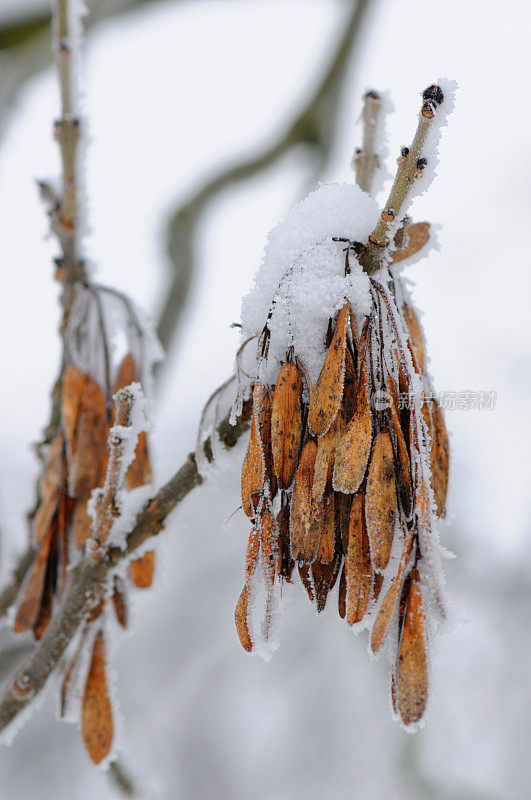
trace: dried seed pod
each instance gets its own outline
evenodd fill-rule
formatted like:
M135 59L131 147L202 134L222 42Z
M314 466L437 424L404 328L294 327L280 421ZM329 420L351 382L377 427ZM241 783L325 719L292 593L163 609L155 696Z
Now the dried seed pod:
M128 490L132 490L141 486L147 485L152 482L152 476L151 463L149 458L147 442L147 435L144 430L139 433L137 446L135 452L135 458L129 467L125 477L125 484Z
M345 564L343 567L340 579L338 597L338 612L341 619L345 619L346 613L346 585Z
M397 687L396 667L393 667L391 671L391 701L394 714L398 716L399 714L398 708Z
M444 619L446 615L445 604L443 599L441 583L438 573L434 568L434 548L432 536L432 514L429 487L423 477L419 477L414 487L415 493L415 510L418 523L418 530L417 537L419 544L421 556L425 557L425 562L431 573L431 591L440 613Z
M289 504L285 504L280 510L277 516L277 527L279 532L278 545L279 552L278 555L278 564L277 571L280 576L290 583L295 563L291 556L290 545L290 534L289 530L290 514Z
M365 523L364 506L364 497L361 493L354 496L352 501L350 517L348 547L345 559L346 591L346 618L349 626L362 620L366 612L371 597L372 579L372 572L369 542Z
M264 574L268 583L272 585L275 579L278 547L278 532L275 519L269 508L265 507L260 513L260 541Z
M373 602L375 603L378 601L381 590L383 583L383 579L384 577L382 573L378 572L373 572Z
M353 493L357 491L364 478L370 453L372 438L372 417L368 386L366 361L364 358L362 365L356 389L355 407L352 418L336 449L335 454L333 477L333 486L336 491L347 493Z
M306 590L309 599L312 604L315 597L313 582L313 578L311 572L311 566L308 564L304 564L298 563L298 570L299 576L303 585Z
M335 452L337 446L342 436L345 426L342 418L342 414L338 414L328 431L323 436L318 439L312 491L314 498L318 501L322 500L327 489L331 488L332 484L333 471Z
M348 535L350 520L350 513L352 498L351 496L340 493L335 493L335 501L336 533L342 549L343 554L347 554L348 544Z
M152 477L151 467L147 445L147 436L145 431L142 431L139 436L134 458L128 469L125 478L125 485L130 490L151 483ZM138 374L134 358L131 354L127 354L122 361L119 367L112 394L138 380Z
M270 403L268 391L262 384L256 381L253 392L253 407L251 421L250 439L242 467L241 482L242 506L246 515L252 517L256 513L259 500L265 488L267 460L267 450L270 445Z
M393 449L388 430L384 430L376 437L371 459L367 481L365 508L367 531L370 543L371 558L375 569L382 571L386 568L391 552L397 508L397 503Z
M419 574L415 567L412 572L411 581L407 598L405 617L398 654L397 675L397 696L399 712L404 725L414 724L420 720L425 710L428 693L428 678L425 623Z
M88 376L83 373L74 365L70 364L65 368L62 378L61 419L62 427L64 434L68 460L71 461L75 444L74 440L80 407L81 399L85 385Z
M296 471L301 435L301 414L302 380L300 372L293 361L287 361L281 368L276 384L273 398L271 420L271 436L272 454L274 470L280 489L288 489L292 482Z
M46 575L48 560L53 532L51 527L46 537L43 541L26 579L24 583L22 597L19 603L13 628L15 632L20 633L30 628L35 622L39 613Z
M265 477L265 465L261 450L256 423L253 415L249 442L242 467L241 478L241 486L242 506L245 514L249 517L253 517L256 512L259 498L263 489Z
M430 224L426 221L409 225L406 230L408 241L406 246L396 250L391 254L391 263L394 264L399 262L414 255L418 252L426 245L429 240L430 234Z
M103 469L103 462L107 457L107 439L108 427L105 398L101 387L87 376L81 397L72 457L69 466L69 494L76 497L86 496L98 485Z
M341 407L341 413L336 419L335 425L340 418L342 431L350 421L354 412L355 406L356 395L357 375L353 357L347 347L345 355L345 371L343 397Z
M270 392L267 387L263 387L261 398L261 408L258 420L259 424L258 428L261 441L265 464L265 476L268 483L269 495L272 499L275 495L277 490L277 483L273 465L271 437L271 426L272 404Z
M129 565L130 576L134 584L138 588L149 588L151 585L153 580L155 565L155 555L154 551L148 551L139 558L132 560Z
M341 567L342 559L342 555L340 552L335 554L330 564L321 564L317 559L310 567L312 575L316 604L318 613L324 610L329 592L333 589Z
M317 556L317 560L323 564L327 565L331 563L334 557L335 549L335 511L334 494L332 493L323 500L322 530L320 540L319 548Z
M433 427L431 407L431 403L427 403L425 398L421 407L421 413L428 432L430 437L430 441L433 442Z
M115 575L113 582L113 590L112 599L116 617L121 627L125 629L127 628L128 618L128 611L124 581L119 575Z
M356 363L358 380L362 373L363 366L365 362L369 339L371 317L367 317L363 325L357 350L357 356Z
M327 351L321 372L311 395L308 417L308 427L313 436L321 436L326 433L336 418L340 407L343 391L347 324L349 312L349 305L347 300L338 315L335 332L331 343Z
M391 399L389 410L392 426L392 431L396 440L396 452L400 478L398 482L399 494L406 517L410 516L412 505L412 491L410 462L407 447L401 427L396 398L397 392L391 378L388 376L387 383L388 389Z
M91 662L85 686L82 703L81 730L84 743L91 760L96 764L100 763L110 751L113 738L113 720L111 703L109 698L106 671L105 645L102 631L99 631L95 638Z
M402 307L402 314L408 329L414 355L421 373L424 374L425 370L425 356L423 336L420 322L413 308L405 302Z
M317 445L312 441L308 441L303 450L295 480L292 498L290 522L290 544L292 558L298 562L310 563L315 560L319 548L322 526L322 516L323 510L322 503L318 503L313 497L312 492Z
M75 504L73 512L72 522L74 534L74 539L76 547L79 549L83 548L88 538L92 537L92 519L89 515L87 509L87 499L80 499Z
M245 651L250 652L252 651L253 645L249 631L247 618L248 612L249 591L246 583L238 599L235 610L235 623L237 632L242 646Z
M431 467L431 482L437 509L437 515L441 516L445 509L448 482L449 466L449 448L448 437L442 410L436 400L432 400L432 421L431 438L432 438L430 455Z
M352 341L357 351L359 348L359 343L360 339L359 328L355 313L351 307L350 312L350 328L352 337Z
M34 636L36 640L40 640L47 628L51 619L55 585L57 572L57 546L53 544L48 560L45 580L38 613L32 627ZM56 535L53 536L52 542L56 539Z
M373 653L377 653L380 649L384 641L397 606L406 568L413 548L413 534L406 530L401 559L397 573L391 582L391 584L379 608L371 630L370 645Z
M253 528L249 536L246 554L245 571L245 580L248 582L256 565L260 548L260 532L258 528Z
M33 523L34 539L36 544L40 544L46 536L53 517L56 511L59 500L60 492L64 485L65 468L64 453L64 442L62 434L58 432L52 441L46 461L43 476L40 482L40 495L41 499Z

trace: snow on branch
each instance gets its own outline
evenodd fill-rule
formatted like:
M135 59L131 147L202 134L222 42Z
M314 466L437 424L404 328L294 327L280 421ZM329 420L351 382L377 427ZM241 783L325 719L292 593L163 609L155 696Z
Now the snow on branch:
M121 515L122 507L121 492L127 471L134 459L140 433L146 430L145 403L141 385L136 382L120 390L114 395L115 413L115 422L109 433L108 439L109 457L104 486L94 491L88 508L93 520L92 529L94 534L93 539L98 547L103 546L108 540L114 521Z
M384 173L383 161L385 153L383 149L385 115L391 110L391 104L386 94L379 93L374 90L370 90L365 93L363 100L363 107L361 115L362 127L362 146L356 149L353 160L356 182L361 189L371 196L376 193L379 173Z
M395 236L403 221L414 197L426 191L434 177L437 160L437 149L441 129L446 123L447 116L452 111L456 82L442 79L425 89L422 96L423 102L420 112L417 129L410 147L403 147L399 158L396 176L387 201L379 220L368 240L368 246L363 258L364 271L371 275L391 260L391 251Z
M125 548L113 547L107 550L100 560L85 556L70 570L68 582L61 603L35 650L19 670L13 681L0 696L0 732L5 731L41 692L76 634L94 601L95 590L105 584L106 578L121 561L132 556L149 538L157 535L163 528L167 516L194 488L204 482L197 468L194 454L190 453L185 462L173 476L141 510L127 535ZM228 415L217 427L216 434L227 449L231 449L249 428L250 404L245 402L242 414L235 426L229 426ZM212 452L211 442L207 439L203 445L205 452ZM229 439L226 434L229 427L231 435Z

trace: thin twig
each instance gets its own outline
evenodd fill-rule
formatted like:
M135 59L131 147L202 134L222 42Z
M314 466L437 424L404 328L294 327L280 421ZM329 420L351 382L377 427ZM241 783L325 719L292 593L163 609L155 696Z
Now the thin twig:
M76 284L87 279L85 266L80 254L79 217L79 194L80 184L78 146L81 125L76 106L77 88L76 84L74 43L71 27L72 10L69 6L69 0L54 0L54 45L60 92L60 115L54 124L54 133L59 147L61 164L61 192L58 196L47 182L39 182L42 200L47 204L51 230L56 236L61 252L60 257L56 259L56 277L62 286L61 300L62 318L60 329L62 340L62 355L58 375L52 387L50 417L43 442L37 446L37 453L42 458L42 446L50 442L59 428L62 378L66 362L65 334ZM17 587L13 584L0 596L0 617L15 599L25 575L17 568L25 562L25 553L16 569L16 577L21 579ZM40 499L38 482L34 507L29 516L30 523L38 507Z
M288 128L281 132L274 141L259 154L223 170L192 195L173 215L168 225L168 254L172 269L170 286L165 293L164 303L159 315L158 334L161 342L165 349L169 348L184 307L194 271L195 251L195 237L198 221L208 203L225 190L271 166L287 152L298 145L307 145L322 169L331 150L342 87L350 57L360 40L361 33L370 5L370 0L359 0L349 16L339 43L324 77L304 109Z
M131 429L131 422L133 406L135 402L135 397L127 387L120 390L114 395L115 411L115 422L109 433L108 440L109 458L103 487L97 491L94 506L94 527L95 535L99 545L103 545L107 540L114 521L121 515L121 504L119 495L128 465L124 461L126 454L125 450L127 438L135 434L138 441L138 434ZM133 456L136 446L136 441L135 446L128 448Z
M55 0L54 18L55 22L55 50L61 102L61 113L54 125L55 137L60 148L62 190L57 211L52 217L52 229L56 233L62 252L57 276L65 288L62 300L65 315L70 309L72 287L77 281L86 279L85 268L80 256L79 213L79 188L80 178L78 160L78 150L81 122L77 112L76 101L77 90L75 73L76 55L71 26L72 10L68 0Z
M362 115L362 147L356 151L354 162L356 182L362 190L372 196L372 189L375 171L380 167L380 156L376 151L376 133L380 117L382 113L382 105L380 95L372 89L365 94Z
M413 185L416 179L422 173L426 160L423 156L423 149L429 132L435 118L433 110L436 102L425 101L420 114L417 129L410 147L404 149L399 160L395 179L385 206L380 216L378 223L370 236L368 246L362 261L365 272L370 275L377 271L383 264L394 234L405 214ZM442 93L439 87L430 87L424 93L424 98L430 89L439 90L442 99ZM436 104L440 104L443 100L439 99Z
M50 64L52 54L50 47L51 12L45 8L37 7L29 10L26 3L21 3L21 12L19 18L0 22L0 54L2 69L2 79L0 83L0 140L11 111L15 107L17 98L27 81ZM91 29L102 20L125 14L138 8L164 2L168 5L175 4L178 0L89 0L84 29Z
M168 515L185 496L202 483L193 454L190 454L185 462L177 472L144 507L127 537L125 549L113 548L106 551L89 547L83 559L71 569L62 601L35 650L18 672L12 683L0 698L0 731L19 715L32 699L41 692L71 641L92 604L97 601L99 592L111 570L122 560L130 557L146 540L160 532ZM234 427L229 425L227 416L217 428L217 433L227 448L233 447L248 428L250 407L247 401L242 415ZM205 443L205 452L212 450L208 439ZM228 429L231 434L230 440L226 435Z
M126 768L121 760L116 759L109 764L108 773L112 783L124 797L134 797L138 794L131 773Z
M68 0L54 0L54 44L61 103L61 114L54 124L54 134L59 147L61 164L61 193L57 196L46 182L39 183L42 198L47 203L51 229L57 239L62 254L56 260L56 277L62 286L61 298L62 316L60 331L62 338L62 355L58 376L54 383L51 394L52 403L49 422L44 433L44 441L39 447L51 441L59 427L62 377L65 365L65 335L76 284L87 280L85 265L81 255L79 224L79 208L80 178L78 145L81 132L81 120L77 113L76 93L77 89L74 72L77 56L71 30L71 11Z

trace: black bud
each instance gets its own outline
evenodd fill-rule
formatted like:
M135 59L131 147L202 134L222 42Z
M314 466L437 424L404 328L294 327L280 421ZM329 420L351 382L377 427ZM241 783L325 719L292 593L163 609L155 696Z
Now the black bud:
M402 157L406 157L409 153L409 147L405 146L402 146L401 149L401 155Z
M364 98L369 98L377 100L381 99L379 93L374 90L368 90L364 96Z
M437 84L433 84L425 89L422 96L425 101L432 101L439 105L444 101L444 94L441 88Z
M428 163L426 158L422 157L417 159L417 169L423 169L427 164Z

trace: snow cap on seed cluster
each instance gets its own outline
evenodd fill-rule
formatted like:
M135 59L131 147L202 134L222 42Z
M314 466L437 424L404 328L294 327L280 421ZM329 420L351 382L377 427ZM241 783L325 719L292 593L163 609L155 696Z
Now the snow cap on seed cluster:
M264 258L251 291L242 301L242 342L259 335L267 320L270 333L269 356L261 366L260 379L273 384L289 347L304 361L313 384L317 379L325 356L324 342L329 321L343 305L345 298L349 300L352 308L360 318L370 311L370 294L369 281L351 252L349 260L350 274L345 275L345 243L333 239L345 239L351 242L365 242L377 222L379 211L375 202L355 184L323 184L293 208L285 222L279 224L270 232Z

